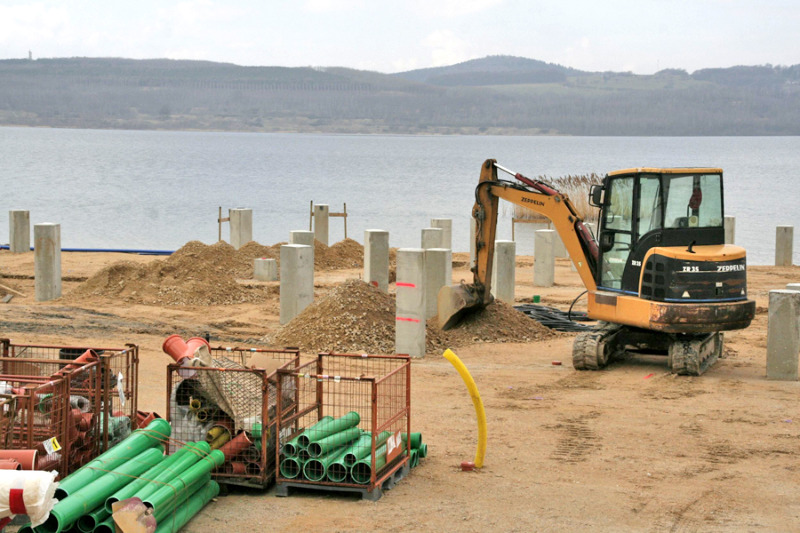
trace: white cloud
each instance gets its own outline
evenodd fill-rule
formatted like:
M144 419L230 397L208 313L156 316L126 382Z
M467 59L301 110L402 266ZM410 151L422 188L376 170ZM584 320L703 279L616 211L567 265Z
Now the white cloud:
M416 11L423 17L440 17L447 18L474 14L502 4L506 0L416 0L413 5Z
M306 0L303 6L303 9L308 12L315 13L326 13L351 10L364 7L368 4L363 0Z
M469 59L468 52L469 47L467 42L459 38L450 30L437 30L427 36L423 43L430 51L432 62L432 66L442 66L455 64Z
M0 44L9 45L18 45L26 49L40 42L63 38L68 26L69 14L66 9L58 7L47 7L41 3L35 3L26 5L0 6Z

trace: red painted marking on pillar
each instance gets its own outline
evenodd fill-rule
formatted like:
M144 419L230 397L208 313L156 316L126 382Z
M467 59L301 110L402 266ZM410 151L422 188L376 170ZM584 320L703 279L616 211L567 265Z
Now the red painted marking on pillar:
M421 320L413 318L405 317L396 317L396 321L405 321L419 323L420 321Z
M370 284L376 287L378 287L378 282L376 281L371 281Z
M396 285L398 287L405 287L416 288L416 285L412 283L402 282L397 282Z

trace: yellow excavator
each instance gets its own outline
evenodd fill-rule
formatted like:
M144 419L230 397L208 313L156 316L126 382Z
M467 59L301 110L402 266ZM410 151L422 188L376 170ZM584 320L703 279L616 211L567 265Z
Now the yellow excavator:
M666 354L671 372L684 375L700 375L721 355L724 331L746 328L755 316L755 301L747 299L746 274L746 252L742 247L724 244L723 176L720 168L639 168L613 171L589 191L589 204L599 209L598 239L591 234L569 198L546 183L509 170L488 159L482 167L472 215L476 221L474 283L443 287L438 294L438 318L443 330L456 326L464 314L492 303L491 282L499 202L500 198L546 216L554 225L588 293L588 317L598 322L592 330L578 334L573 346L573 367L578 370L597 370L628 353ZM517 181L498 180L498 170L513 176Z

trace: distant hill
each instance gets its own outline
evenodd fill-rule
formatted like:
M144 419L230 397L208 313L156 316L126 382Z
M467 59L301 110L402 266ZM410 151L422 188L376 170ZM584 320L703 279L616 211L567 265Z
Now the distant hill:
M414 70L395 74L397 77L421 83L446 86L477 86L565 82L568 76L579 76L587 73L555 64L551 64L536 60L510 56L490 56L485 58L472 60L449 66Z
M357 133L627 135L800 135L800 67L747 66L703 69L690 74L681 69L667 69L650 76L618 72L588 72L526 58L495 55L448 66L390 74L336 67L316 68L246 67L223 63L159 59L71 58L28 60L0 60L0 125L94 128Z

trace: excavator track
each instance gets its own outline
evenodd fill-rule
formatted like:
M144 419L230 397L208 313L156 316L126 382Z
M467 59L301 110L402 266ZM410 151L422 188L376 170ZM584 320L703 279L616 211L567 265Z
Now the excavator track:
M670 370L676 374L683 375L698 376L702 374L718 359L722 352L723 340L723 333L712 333L707 335L697 336L680 336L670 344L668 357Z
M573 346L573 367L577 370L598 370L604 368L612 360L617 352L615 338L622 329L622 325L605 322L599 322L593 331L577 334Z

